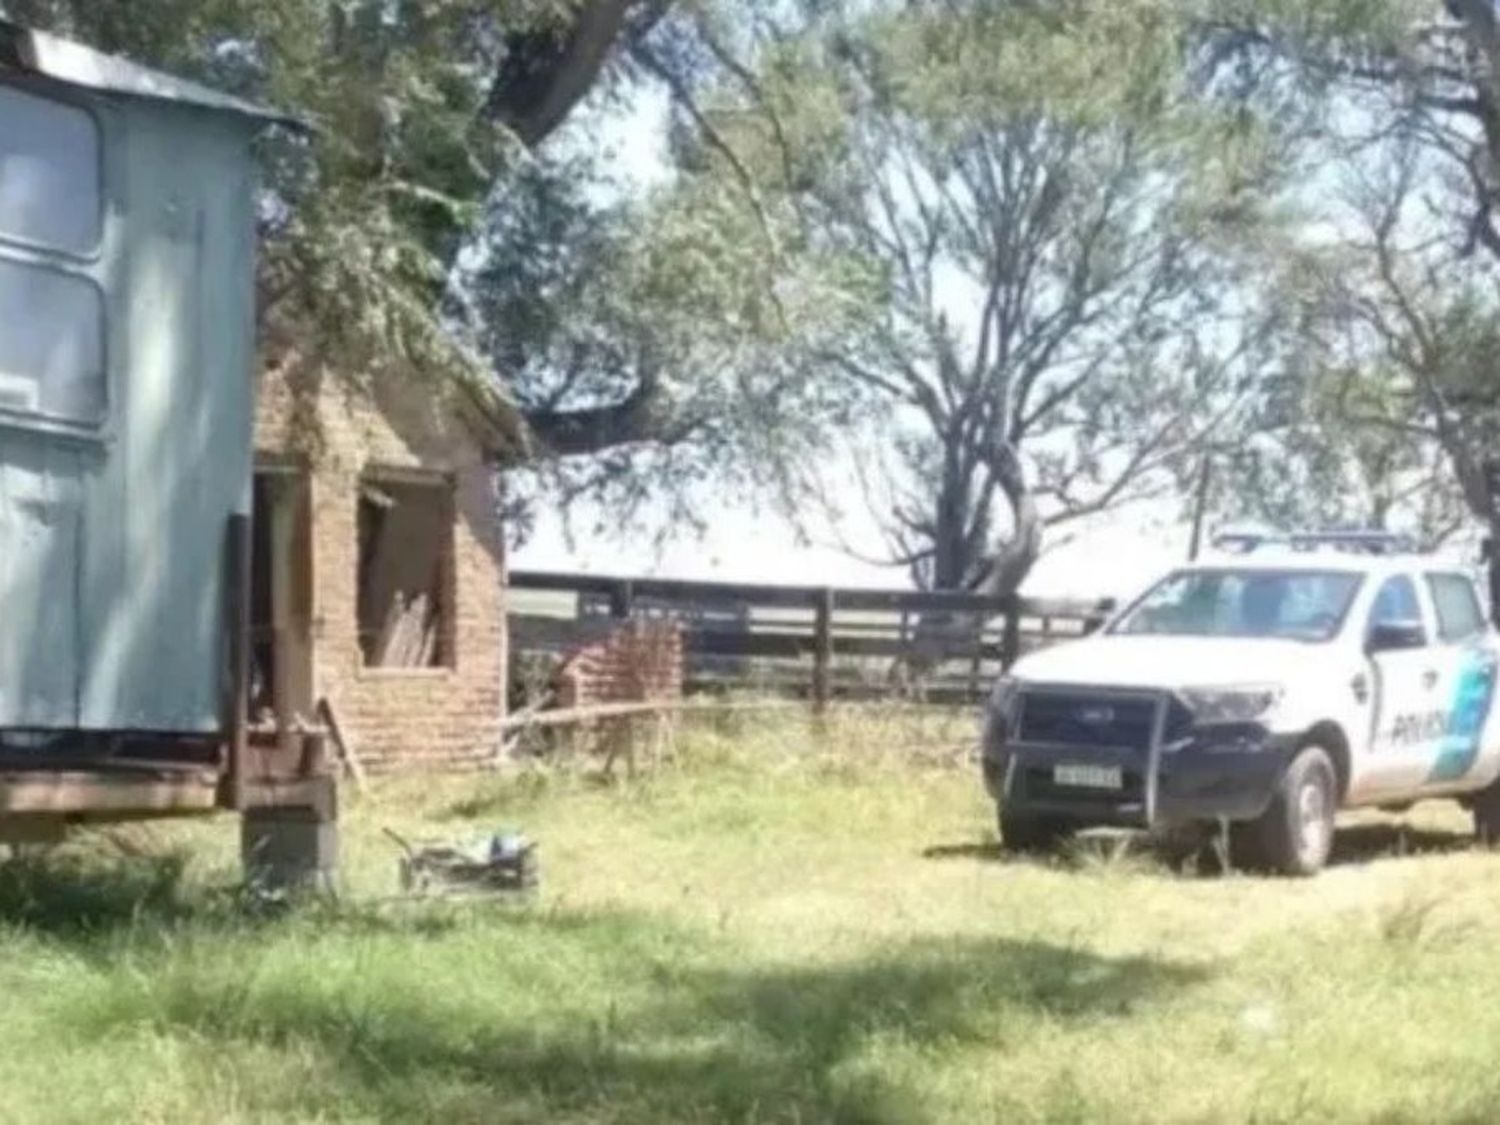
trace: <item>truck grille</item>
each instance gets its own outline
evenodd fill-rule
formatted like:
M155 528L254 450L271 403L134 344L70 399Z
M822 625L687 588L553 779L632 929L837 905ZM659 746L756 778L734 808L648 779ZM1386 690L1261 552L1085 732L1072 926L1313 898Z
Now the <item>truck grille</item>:
M1154 697L1108 695L1086 692L1047 692L1023 693L1017 733L1020 742L1059 746L1147 751L1151 744L1158 702Z

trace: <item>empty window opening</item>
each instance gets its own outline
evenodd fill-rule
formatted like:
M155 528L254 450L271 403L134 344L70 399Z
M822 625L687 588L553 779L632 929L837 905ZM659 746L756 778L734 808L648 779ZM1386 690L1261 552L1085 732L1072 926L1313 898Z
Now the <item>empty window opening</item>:
M358 520L359 547L358 596L359 640L365 666L385 668L439 668L452 666L451 613L451 564L454 517L453 488L447 481L418 482L370 477L361 486Z

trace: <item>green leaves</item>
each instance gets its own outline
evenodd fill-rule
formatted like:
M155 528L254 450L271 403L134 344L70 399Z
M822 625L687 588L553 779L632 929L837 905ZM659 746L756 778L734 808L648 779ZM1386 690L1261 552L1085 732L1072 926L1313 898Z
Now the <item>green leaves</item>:
M353 0L133 0L127 5L75 0L8 0L13 17L81 38L101 48L192 75L294 113L314 125L314 139L276 134L264 140L265 190L261 286L263 319L279 323L301 352L328 357L343 375L357 378L383 370L430 380L436 395L449 382L489 378L482 361L453 334L444 318L444 302L455 260L521 155L493 98L499 76L508 67L527 66L544 78L555 58L517 58L532 32L567 31L581 10L569 0L425 0L421 3Z

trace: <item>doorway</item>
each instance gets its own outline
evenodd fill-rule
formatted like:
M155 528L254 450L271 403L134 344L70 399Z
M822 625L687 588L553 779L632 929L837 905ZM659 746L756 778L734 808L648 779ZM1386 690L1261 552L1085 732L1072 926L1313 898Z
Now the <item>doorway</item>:
M312 573L310 480L307 471L294 463L263 460L257 463L253 484L251 595L251 676L250 717L253 725L288 732L299 718L309 721L313 718L314 694L312 659Z

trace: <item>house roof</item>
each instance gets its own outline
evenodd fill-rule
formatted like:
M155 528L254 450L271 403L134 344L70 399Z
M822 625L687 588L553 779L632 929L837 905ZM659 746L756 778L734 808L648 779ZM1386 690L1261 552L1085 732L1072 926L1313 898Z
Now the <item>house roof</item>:
M118 56L106 54L73 41L0 19L0 70L19 70L41 75L76 87L125 96L178 103L248 118L255 121L305 128L305 124L284 112L244 100L212 88L139 65Z

